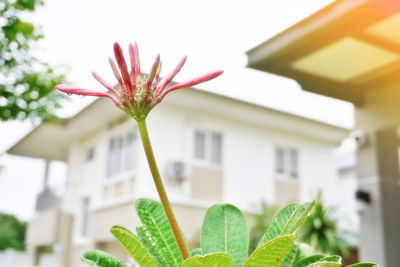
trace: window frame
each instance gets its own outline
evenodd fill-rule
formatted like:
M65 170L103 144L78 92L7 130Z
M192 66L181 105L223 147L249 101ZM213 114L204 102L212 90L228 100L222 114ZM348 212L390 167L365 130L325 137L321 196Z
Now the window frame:
M85 161L86 163L90 163L94 161L95 160L96 150L94 145L92 145L88 147L85 152Z
M299 180L300 176L300 150L296 147L292 146L276 145L274 147L274 174L280 178L294 180ZM282 163L279 169L278 162L278 152L281 151Z
M220 131L212 129L208 129L197 127L192 131L191 157L194 163L201 165L206 165L216 167L221 167L224 162L224 134ZM196 151L197 143L196 139L197 133L202 133L204 136L204 146L203 148L204 158L196 157ZM219 155L217 160L214 160L214 147L213 143L214 139L212 138L215 136L220 136L219 147L217 150Z
M137 171L138 167L138 163L139 153L138 149L139 147L139 135L138 131L137 126L133 125L129 123L127 123L115 128L109 132L106 139L107 139L105 151L105 167L104 174L105 180L110 182L122 179L119 177L125 177L132 173ZM121 146L115 150L114 153L117 153L114 160L112 158L110 148L112 140L121 140ZM128 154L132 155L133 164L129 167L127 162L132 162L128 159L125 159ZM132 143L128 142L130 134L133 134L134 138ZM132 151L129 153L127 153L127 146L132 146ZM119 143L119 141L115 141L113 142ZM120 162L117 164L113 162ZM117 170L113 170L114 167Z

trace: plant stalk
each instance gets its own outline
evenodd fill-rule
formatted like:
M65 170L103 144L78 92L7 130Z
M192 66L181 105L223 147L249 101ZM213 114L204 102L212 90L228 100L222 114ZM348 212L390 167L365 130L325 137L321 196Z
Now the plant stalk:
M184 260L190 257L188 249L177 222L163 184L154 155L150 140L148 134L147 126L145 119L137 120L138 127L140 134L143 146L146 156L157 191L171 228L181 253Z

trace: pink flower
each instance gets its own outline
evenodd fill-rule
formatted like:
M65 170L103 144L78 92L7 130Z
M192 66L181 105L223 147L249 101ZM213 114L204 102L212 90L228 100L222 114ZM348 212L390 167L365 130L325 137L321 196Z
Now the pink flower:
M161 64L160 55L157 55L149 74L145 75L141 73L138 49L136 42L129 45L130 65L130 73L124 57L123 52L119 44L114 42L114 52L116 64L112 58L109 58L109 62L116 78L119 84L119 88L115 88L106 82L96 73L91 72L95 79L109 91L108 93L87 89L81 88L69 85L60 84L56 86L58 90L68 94L72 94L94 96L107 97L111 99L117 107L126 112L137 120L144 119L147 115L168 93L178 89L192 86L216 78L224 72L220 70L214 71L201 75L186 82L180 83L167 88L166 87L179 72L185 63L186 57L185 55L172 72L161 80L160 79Z

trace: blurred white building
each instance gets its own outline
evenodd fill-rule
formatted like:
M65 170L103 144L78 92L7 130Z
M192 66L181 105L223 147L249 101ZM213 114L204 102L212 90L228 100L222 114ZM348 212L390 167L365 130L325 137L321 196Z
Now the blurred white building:
M334 151L349 132L342 128L223 96L195 89L186 89L170 95L148 117L148 126L156 157L180 226L191 244L195 243L206 209L216 202L229 202L246 211L251 210L263 199L272 204L282 205L291 201L306 201L311 199L319 189L323 189L326 203L340 205L343 213L351 217L348 224L342 226L352 229L356 228L356 215L354 211L354 176L344 177L338 174ZM134 230L139 223L134 208L134 200L140 197L157 198L156 192L138 135L135 122L105 99L98 99L75 116L55 124L41 124L7 151L12 154L43 159L49 164L53 160L66 162L68 167L65 193L60 199L48 186L46 173L43 192L38 196L36 215L29 225L27 238L28 246L34 250L33 264L42 264L47 256L41 253L43 247L52 245L58 262L52 262L61 266L80 266L80 257L84 250L91 248L103 249L115 254L123 260L129 259L107 230L113 225L118 224Z

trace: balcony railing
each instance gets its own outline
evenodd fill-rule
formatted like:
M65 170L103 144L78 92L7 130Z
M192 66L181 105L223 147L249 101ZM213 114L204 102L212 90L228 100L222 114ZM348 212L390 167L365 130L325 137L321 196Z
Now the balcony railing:
M38 194L36 201L35 214L31 221L29 222L27 232L27 243L36 246L42 246L51 245L60 242L62 233L69 233L72 221L72 216L63 213L60 208L61 204L61 198L57 192L57 188L52 189L46 189Z

